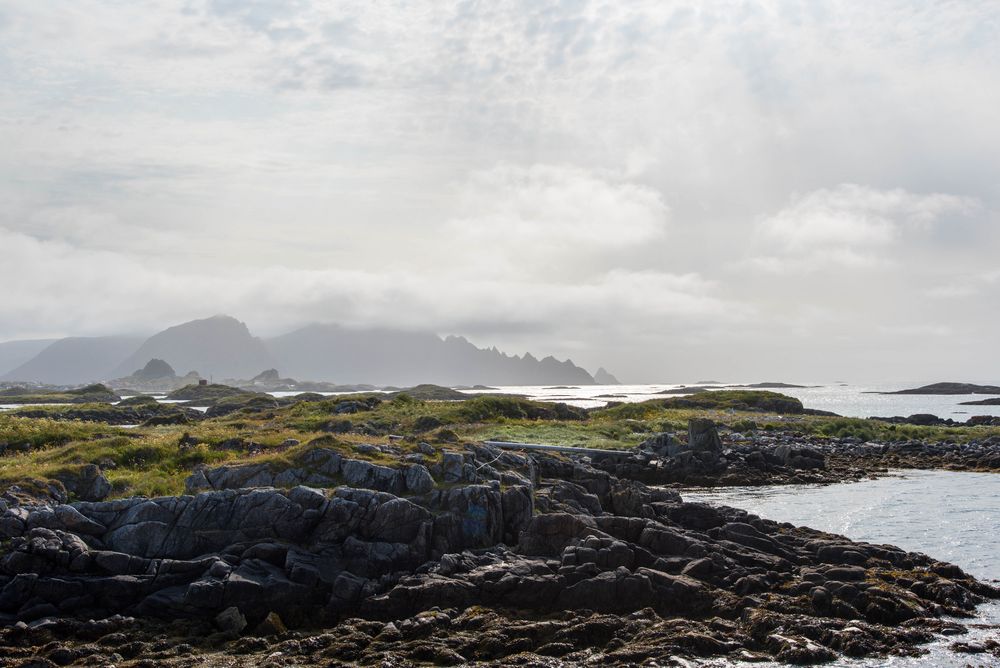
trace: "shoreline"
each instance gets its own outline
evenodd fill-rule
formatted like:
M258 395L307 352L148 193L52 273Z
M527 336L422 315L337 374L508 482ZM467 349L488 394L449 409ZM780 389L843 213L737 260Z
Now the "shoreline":
M624 665L681 657L814 663L855 656L920 655L933 640L962 634L981 604L1000 599L1000 589L934 557L760 518L740 509L686 502L684 490L706 482L708 487L843 482L879 477L901 468L983 468L1000 472L1000 436L995 429L898 426L805 414L791 419L766 412L797 405L779 394L716 394L717 407L679 407L668 399L595 411L497 396L450 402L367 395L280 401L253 396L216 399L205 416L140 400L118 409L96 404L42 411L38 417L0 415L0 426L9 432L0 461L7 487L0 501L0 668L39 659L40 665L205 666L292 662L303 666L343 664ZM146 422L133 430L68 418L79 414L100 418L123 411L152 411ZM486 444L485 440L562 442L569 452L507 450Z
M253 665L278 652L295 657L296 665L330 665L330 661L500 665L556 665L598 660L604 666L675 656L814 663L846 656L912 655L941 634L959 634L980 604L1000 597L1000 589L965 574L960 568L919 554L762 519L737 509L684 502L675 490L655 489L574 460L536 452L529 456L473 444L441 466L456 480L423 494L395 494L343 487L324 493L309 488L225 487L191 496L154 500L161 513L172 506L175 519L150 519L150 501L142 499L41 506L10 508L0 521L24 516L23 529L0 561L6 580L0 600L8 611L19 589L22 621L9 618L0 638L9 666L33 656L128 665L222 665L222 656L238 655L235 665ZM125 615L111 623L72 620L78 614L66 608L66 583L93 598L114 579L119 585L117 608L105 599L103 612ZM312 460L319 469L358 467L355 462L317 448ZM163 579L170 563L170 584L157 590L120 588ZM337 574L322 572L324 559L339 563ZM247 472L226 470L233 482ZM259 534L246 541L251 525Z

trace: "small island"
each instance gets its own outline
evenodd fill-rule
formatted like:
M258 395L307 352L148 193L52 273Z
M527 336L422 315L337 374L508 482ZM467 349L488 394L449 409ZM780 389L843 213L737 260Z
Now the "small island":
M880 392L880 394L913 395L953 395L976 394L1000 395L1000 386L953 382L940 382L920 387L890 392Z

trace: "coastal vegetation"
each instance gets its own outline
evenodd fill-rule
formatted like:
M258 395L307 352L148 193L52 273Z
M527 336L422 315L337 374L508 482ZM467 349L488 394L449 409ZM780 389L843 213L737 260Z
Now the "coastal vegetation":
M50 390L34 389L30 387L13 387L0 390L0 404L25 404L111 402L118 401L121 397L111 389L101 384L93 384L78 389Z
M576 664L599 648L607 665L631 665L669 655L812 663L848 656L907 655L942 631L942 615L967 616L1000 591L952 565L886 545L873 545L761 518L738 509L684 502L689 486L833 483L880 475L894 467L1000 471L1000 426L933 423L925 417L859 420L810 412L786 395L739 389L589 409L490 394L451 399L453 390L428 386L395 392L281 397L199 384L175 404L140 396L119 402L26 406L0 415L0 656L49 656L54 664L98 646L101 664L143 654L159 665L217 665L211 654L244 655L248 666L295 647L296 665L349 663L460 664L481 660L538 665L531 657L559 655ZM574 446L565 450L509 447L491 440ZM105 620L130 620L130 637L101 625ZM168 653L173 645L186 646L199 663ZM512 647L506 639L526 629L526 641ZM146 666L149 661L124 659L122 666ZM431 621L442 633L420 631Z
M99 465L112 485L112 496L180 494L185 480L197 466L293 457L317 439L325 437L326 447L355 455L354 445L394 443L401 455L416 451L421 442L458 448L464 442L497 440L619 450L633 448L660 432L683 432L692 418L707 418L715 422L727 439L752 439L766 435L785 434L804 438L888 442L914 441L960 443L1000 436L1000 426L927 426L809 414L796 399L772 392L733 390L623 404L589 410L509 396L479 395L456 401L424 400L404 391L391 395L369 393L329 397L313 394L284 399L211 385L200 387L194 403L208 404L207 414L141 397L113 405L109 403L33 406L0 414L0 484L30 478L51 479L91 464ZM148 411L142 424L120 422L134 417L136 411ZM420 395L436 394L434 388L422 387ZM360 458L387 459L367 453Z

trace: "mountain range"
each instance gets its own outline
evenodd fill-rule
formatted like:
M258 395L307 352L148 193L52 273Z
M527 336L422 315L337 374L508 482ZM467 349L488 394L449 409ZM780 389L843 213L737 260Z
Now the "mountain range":
M267 339L255 338L244 323L230 316L220 315L173 326L147 338L126 336L84 337L0 343L0 380L70 385L127 377L145 366L151 359L163 360L180 373L196 371L203 377L218 379L248 379L266 369L278 368L284 376L305 380L404 386L425 383L444 385L504 385L595 384L595 377L569 360L560 361L550 356L539 359L528 353L522 356L506 354L494 348L480 349L462 337L451 336L442 338L434 334L387 329L354 329L328 324L312 324L286 334ZM603 383L615 380L602 368L597 373Z

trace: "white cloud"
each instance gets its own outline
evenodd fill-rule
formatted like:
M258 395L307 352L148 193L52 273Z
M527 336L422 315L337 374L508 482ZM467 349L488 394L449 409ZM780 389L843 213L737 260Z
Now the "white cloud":
M564 343L545 349L566 355L581 333L593 335L613 319L617 327L639 331L652 325L665 331L682 323L734 323L751 316L751 308L729 302L717 295L717 286L696 275L676 275L655 271L614 271L573 282L503 279L464 273L444 265L418 275L378 265L367 270L287 268L279 265L218 271L210 264L181 271L166 261L138 261L126 254L78 247L56 240L45 240L0 228L0 244L8 258L0 267L0 279L7 288L4 316L19 322L27 336L53 335L52 321L78 334L146 331L196 315L226 312L243 316L258 333L279 334L311 321L334 321L349 325L433 329L442 333L462 333L458 327L503 331L515 326L525 329L525 339L514 339L512 344L538 350L530 341L542 330L559 336ZM98 298L102 308L93 309Z
M473 173L461 189L459 213L448 225L448 246L461 257L475 258L475 264L503 271L529 272L533 274L573 276L592 275L611 257L642 244L657 244L664 240L670 211L661 195L651 188L600 175L575 167L548 165L518 166L504 163L489 170Z
M994 270L971 275L961 275L952 277L944 283L936 285L926 290L924 294L930 298L950 301L976 297L990 291L1000 284L1000 270Z
M843 184L831 189L822 189L794 198L790 204L775 215L764 218L760 224L760 233L791 252L834 246L851 248L878 246L889 244L896 240L911 227L925 227L948 215L967 213L975 207L975 201L968 198L939 193L927 194L910 193L902 189L882 190L854 184Z
M890 261L884 249L902 240L907 234L927 231L929 227L951 216L964 216L974 211L979 203L971 198L939 193L923 194L909 192L903 189L882 190L855 184L842 184L830 189L820 189L806 194L793 197L788 205L776 213L762 218L756 223L759 243L766 253L750 260L750 265L769 272L806 271L828 266L860 268L882 264Z
M994 331L1000 323L990 309L972 309L960 298L995 294L995 284L976 278L995 270L1000 238L1000 146L997 8L991 3L822 3L586 0L552 5L527 0L378 2L159 0L138 4L81 0L71 3L7 2L0 11L0 279L6 287L0 337L157 328L187 318L226 310L272 332L308 319L476 330L484 343L509 341L536 351L570 350L624 374L669 375L707 363L682 349L692 340L713 341L726 356L705 356L719 365L743 358L781 365L782 354L766 357L748 339L779 345L789 333L817 343L881 335L869 324L885 317L930 334L945 319L956 332ZM803 314L805 304L836 315L836 323ZM912 359L923 361L916 337L908 337Z

